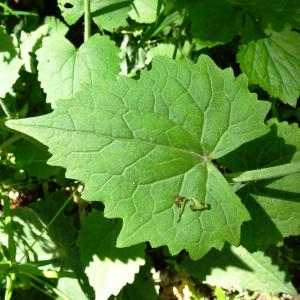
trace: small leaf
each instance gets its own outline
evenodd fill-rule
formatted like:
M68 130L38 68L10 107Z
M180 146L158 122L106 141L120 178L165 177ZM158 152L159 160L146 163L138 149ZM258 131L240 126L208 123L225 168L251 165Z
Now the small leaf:
M217 286L216 285L214 292L215 295L218 300L226 300L227 298L226 299L226 295L225 291L221 288Z
M196 65L186 59L180 62L163 57L153 59L153 70L142 72L140 79L121 78L113 81L107 80L100 85L87 88L71 101L59 101L57 109L52 113L45 116L20 120L12 120L7 123L9 127L25 133L48 145L53 157L49 160L50 164L64 166L67 170L66 176L85 182L84 200L101 200L105 205L105 216L112 218L123 218L123 226L117 242L118 247L125 247L149 240L153 246L167 245L173 254L187 248L193 258L199 258L213 247L221 249L225 241L238 245L240 237L240 227L243 222L250 219L248 213L223 176L212 161L232 151L244 143L265 134L268 130L263 121L270 105L262 101L258 101L255 94L249 93L245 75L235 78L231 69L220 70L211 59L201 55ZM197 199L206 204L210 208L203 211L192 211L188 206L177 223L179 210L173 200L178 196Z
M131 284L127 284L121 291L118 295L116 299L117 300L129 300L134 299L153 300L157 300L158 298L157 291L156 293L155 287L155 283L152 277L149 266L147 263L145 266L141 267L141 268L140 272L136 275L134 282Z
M50 35L57 34L64 36L66 35L69 29L67 25L58 19L53 16L46 16L44 20L45 26L46 24L49 28L49 31Z
M57 99L69 99L75 96L77 92L81 90L85 84L96 84L104 79L115 79L119 71L119 64L120 60L118 56L119 50L107 36L101 36L97 34L92 37L77 50L67 39L60 35L56 35L45 38L41 49L37 52L39 76L41 84L47 95L47 102L51 103L52 107L55 107Z
M25 70L30 73L36 73L34 62L34 56L33 56L36 50L41 46L42 40L48 33L49 29L48 25L43 25L36 29L36 30L29 33L28 33L24 31L21 32L20 41L21 45L20 46L20 54L23 61Z
M217 286L228 289L233 288L239 291L246 289L253 291L260 291L274 293L282 293L295 294L297 293L291 282L286 268L281 265L275 257L270 257L266 254L262 252L249 253L244 247L226 247L220 252L213 250L200 260L198 261L194 261L186 260L183 264L189 274L210 285Z
M133 2L131 11L129 12L129 16L134 20L139 23L151 23L155 22L157 10L158 0L134 0Z
M112 221L104 218L99 211L94 211L85 218L83 226L78 237L77 244L80 249L81 259L85 267L85 272L89 278L90 284L95 288L96 300L106 299L111 295L117 295L123 286L134 281L135 274L138 273L140 266L145 264L144 255L144 245L139 245L128 248L120 249L115 247L117 237L121 227L119 222Z
M133 0L91 0L91 11L93 20L97 24L100 29L104 29L109 31L113 31L119 27L128 25L126 20L131 7L130 6ZM81 0L58 0L58 5L66 22L71 25L77 22L84 12L84 2Z
M300 34L293 31L286 30L280 33L272 32L271 36L241 45L237 55L237 59L240 64L241 70L248 76L251 83L259 85L273 97L277 97L285 103L296 106L300 91L300 58L299 54L300 42Z
M13 40L13 36L7 34L2 26L0 26L0 42L1 40L0 47L0 98L4 98L6 94L10 91L13 85L19 77L19 71L23 63L21 59L20 60L18 56L18 52Z
M175 45L171 44L167 44L161 43L156 46L152 48L147 52L146 59L146 64L148 64L152 61L153 57L160 56L165 56L171 58L172 58L175 50Z

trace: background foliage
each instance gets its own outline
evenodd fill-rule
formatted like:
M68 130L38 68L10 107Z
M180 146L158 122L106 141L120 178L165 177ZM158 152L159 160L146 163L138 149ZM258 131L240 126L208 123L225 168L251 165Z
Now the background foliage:
M300 139L298 98L300 93L300 1L188 0L97 0L19 1L0 1L0 156L0 184L2 212L0 219L0 258L1 298L6 299L173 299L232 298L255 299L259 297L289 299L300 291L300 187Z

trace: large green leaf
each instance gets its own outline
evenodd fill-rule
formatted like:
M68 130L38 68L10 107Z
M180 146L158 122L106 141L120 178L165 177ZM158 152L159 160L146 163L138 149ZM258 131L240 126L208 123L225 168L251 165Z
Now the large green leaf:
M252 220L244 224L242 228L242 243L248 250L255 251L259 249L266 249L271 244L275 245L283 240L284 237L300 234L300 174L298 173L281 178L254 182L238 192L250 213ZM286 123L279 123L274 120L270 122L271 132L260 139L245 144L235 151L222 158L220 162L234 172L241 172L251 169L256 169L300 161L300 130L296 124L290 125Z
M242 28L243 20L243 7L235 5L226 0L213 1L207 0L201 1L190 1L191 3L189 7L190 12L189 17L192 23L192 33L194 37L198 37L202 40L206 41L228 42L241 32ZM224 24L229 24L228 26L224 26Z
M85 267L85 272L89 279L90 284L95 288L96 300L105 300L111 295L117 295L123 286L134 281L135 274L139 272L140 266L145 264L144 255L144 244L122 249L116 248L116 240L121 227L120 222L116 222L112 220L105 219L100 211L94 211L86 217L78 238L77 243L80 249L81 259Z
M278 33L274 31L270 37L250 42L246 44L241 45L237 55L237 59L240 64L241 70L248 75L250 82L259 85L268 92L271 96L276 97L293 106L296 106L300 91L300 57L299 53L300 41L300 34L296 32L288 30Z
M191 275L204 282L211 285L230 289L231 288L241 291L245 289L264 292L296 294L297 293L291 282L286 268L282 266L282 265L274 255L269 255L263 252L250 253L244 247L225 247L221 253L213 250L200 260L195 262L188 260L183 263L184 266Z
M296 28L300 28L299 16L300 12L300 2L297 0L267 0L263 1L257 0L226 0L229 2L236 5L241 5L243 8L252 19L254 19L257 24L264 28L271 28L277 31L281 31L287 24L291 25Z
M264 36L264 30L272 28L273 30L280 31L288 24L296 28L300 28L299 16L300 10L300 2L297 0L285 1L287 0L269 0L265 1L255 0L222 0L216 1L204 0L200 1L186 0L189 13L189 18L192 24L192 34L197 37L203 40L223 42L228 42L238 35L243 35L245 40L253 39Z
M23 63L21 59L19 59L17 50L13 41L13 37L7 34L2 26L0 26L0 84L0 97L3 98L5 97L6 93L10 91L14 83L15 83L19 76L18 72Z
M37 53L37 57L39 62L38 67L39 73L38 73L41 84L47 95L47 100L54 108L57 99L69 99L75 96L77 92L81 90L85 84L96 84L104 79L115 79L119 71L119 50L111 40L106 36L101 37L97 34L92 37L77 50L67 39L60 35L51 36L44 39L42 47Z
M58 101L58 107L53 113L39 117L20 120L12 120L7 123L9 127L25 133L48 145L53 157L49 160L49 164L64 166L67 170L66 176L85 182L84 200L101 200L105 205L105 216L111 218L123 218L123 227L116 245L123 247L149 240L153 246L167 245L173 254L187 248L193 258L199 258L213 247L221 249L225 240L237 246L240 238L240 227L243 222L250 219L248 213L225 179L212 161L232 151L244 143L265 134L268 130L263 121L270 104L257 100L255 94L248 93L247 80L244 75L235 78L231 69L220 70L209 57L202 55L196 65L187 60L178 62L168 58L154 58L152 71L143 71L139 80L124 78L113 81L105 81L100 85L87 88L71 101ZM177 196L196 199L196 203L206 202L209 208L203 211L193 211L187 206L179 223L178 221L179 209L174 201Z
M110 31L112 31L119 27L127 25L127 15L131 8L131 4L133 0L91 0L91 7L92 17L94 21L100 29L104 29ZM84 1L80 0L58 0L58 5L66 22L71 25L77 22L84 12Z

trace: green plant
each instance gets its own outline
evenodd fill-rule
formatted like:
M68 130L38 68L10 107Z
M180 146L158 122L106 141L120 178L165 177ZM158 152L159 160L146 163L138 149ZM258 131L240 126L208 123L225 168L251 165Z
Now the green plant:
M286 268L291 269L289 256L282 255L288 247L286 238L300 235L300 129L294 121L298 119L297 101L300 91L300 57L299 53L300 1L262 1L224 0L213 3L209 1L130 0L58 0L58 6L65 23L76 28L84 28L84 35L79 37L68 31L67 25L54 17L47 17L41 22L38 15L27 15L2 3L4 18L0 30L0 102L3 112L1 131L1 190L3 203L1 263L0 268L6 286L5 299L10 300L14 292L24 292L30 286L54 299L107 299L114 296L118 299L157 299L151 274L155 268L184 283L192 297L205 297L199 282L214 286L218 298L225 299L230 289L293 294L297 293ZM20 192L27 194L26 198L27 204L20 201ZM168 267L158 267L157 260L165 262ZM13 200L24 207L12 208ZM177 285L177 289L183 293L185 288ZM164 286L162 278L159 284L163 291Z

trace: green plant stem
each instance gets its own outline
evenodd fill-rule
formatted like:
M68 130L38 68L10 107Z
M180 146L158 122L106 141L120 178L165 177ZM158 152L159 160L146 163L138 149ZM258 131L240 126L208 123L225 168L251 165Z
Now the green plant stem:
M16 134L15 134L12 136L7 140L0 145L0 152L1 152L6 148L17 141L22 138L22 134L18 133Z
M156 15L156 24L158 21L159 17L161 10L161 9L163 5L163 0L158 0L157 4Z
M272 104L271 109L272 113L272 117L274 117L278 119L279 119L279 116L276 105L277 103L277 99L275 98L271 98Z
M52 218L49 222L43 229L39 235L31 245L29 246L28 251L32 249L37 242L38 241L39 241L42 236L49 228L55 221L65 208L69 203L77 191L76 189L68 198L63 204L60 208ZM26 253L24 253L24 254L18 263L21 263L24 258L26 257Z
M84 41L86 42L89 38L91 35L91 13L90 0L84 0Z
M56 294L58 296L63 300L71 300L70 298L66 296L63 292L56 288L46 282L35 276L29 273L26 273L26 275L42 285L46 288L48 288L51 292Z
M7 232L8 238L8 242L9 260L12 264L15 263L16 259L16 247L13 234L12 222L12 218L10 208L10 202L9 198L5 195L3 195L2 198L4 202L4 208L5 222L4 220L5 226L5 231Z
M0 104L4 112L8 119L11 119L12 117L12 116L7 107L3 99L1 97L0 99Z
M8 240L7 242L8 246L8 250L9 256L8 258L10 266L14 264L16 260L16 247L13 234L12 221L12 219L10 207L10 202L9 198L5 195L1 195L4 203L4 207L3 207L5 219L4 218L5 230L7 232ZM6 276L6 285L5 300L10 300L12 296L15 284L16 276L17 275L13 272L12 272Z
M15 11L5 4L1 2L0 3L0 7L1 7L11 15L13 15L19 18L20 18L19 16Z
M6 276L6 288L4 300L8 300L12 299L12 297L14 289L16 277L16 275L15 273L11 273Z
M18 263L12 264L9 263L5 264L0 264L0 274L14 273L27 274L29 273L35 276L42 277L50 279L57 279L62 277L75 278L76 278L76 276L74 272L62 271L51 270L51 269L46 270L42 270L38 269L35 265L29 264L16 264Z
M34 288L47 296L52 299L56 299L58 298L54 295L53 295L44 289L42 288L34 282L31 280L29 283L29 285L33 287Z
M262 169L254 170L243 172L227 174L223 174L228 178L230 179L234 182L245 182L250 181L263 180L275 178L282 177L298 173L300 173L300 162L292 162L294 163L290 163L273 167L264 168Z

